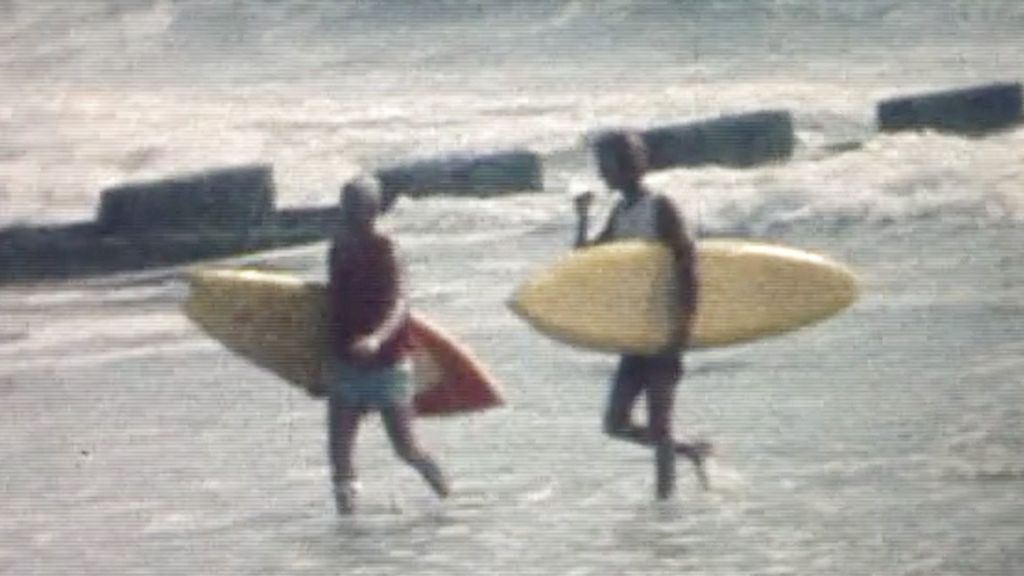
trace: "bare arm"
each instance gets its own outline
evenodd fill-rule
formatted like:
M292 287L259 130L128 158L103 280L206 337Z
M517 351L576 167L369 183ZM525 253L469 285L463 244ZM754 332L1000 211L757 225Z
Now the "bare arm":
M379 348L380 344L388 340L394 336L402 326L406 318L409 311L408 303L404 297L399 297L386 317L374 331L359 339L375 342L374 348Z
M677 279L679 305L685 317L678 334L674 335L673 347L685 348L689 343L691 332L699 295L696 247L687 234L683 220L674 204L663 196L658 196L657 225L659 238L672 251Z

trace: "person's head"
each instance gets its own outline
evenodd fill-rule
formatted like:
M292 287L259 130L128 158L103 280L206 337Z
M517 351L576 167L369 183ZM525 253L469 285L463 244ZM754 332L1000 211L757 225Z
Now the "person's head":
M379 184L376 179L364 176L349 181L342 187L340 201L341 223L352 231L361 232L367 232L372 230L378 216L382 210L382 202Z
M636 187L649 167L648 149L641 136L637 133L625 131L612 131L603 134L596 138L593 144L598 166L601 176L612 189L623 190Z

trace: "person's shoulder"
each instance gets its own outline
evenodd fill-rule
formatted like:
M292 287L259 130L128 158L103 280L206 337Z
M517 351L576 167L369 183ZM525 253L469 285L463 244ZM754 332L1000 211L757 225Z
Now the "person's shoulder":
M389 235L381 233L373 235L372 242L372 247L377 250L383 253L392 254L397 251L397 242Z
M680 235L690 241L694 241L693 230L685 212L672 196L662 193L652 194L655 207L656 218L663 233L672 236Z
M678 216L681 212L679 207L674 198L660 191L653 191L649 193L652 201L658 210L663 211L668 211Z
M368 248L372 253L372 257L382 261L386 261L398 266L402 266L402 252L399 244L392 236L385 234L376 234L373 237Z

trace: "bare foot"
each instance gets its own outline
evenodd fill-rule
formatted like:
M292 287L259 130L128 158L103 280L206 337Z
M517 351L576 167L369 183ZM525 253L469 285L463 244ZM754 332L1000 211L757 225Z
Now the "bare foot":
M350 515L355 511L356 503L356 499L361 488L358 482L351 480L345 480L335 484L334 491L336 510L339 515Z
M698 441L691 443L685 443L681 442L677 443L676 449L677 453L683 455L689 459L693 465L699 482L704 490L710 490L710 481L705 464L706 460L713 454L713 445L705 441Z

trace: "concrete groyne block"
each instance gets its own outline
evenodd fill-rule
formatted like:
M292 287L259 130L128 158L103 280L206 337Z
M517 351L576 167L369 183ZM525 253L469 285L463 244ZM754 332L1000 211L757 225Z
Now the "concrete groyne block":
M880 130L888 132L928 129L972 135L1010 127L1022 121L1022 88L1020 83L999 83L986 85L889 99L879 103L877 109L877 122Z
M267 165L250 165L213 170L164 180L122 185L103 191L97 221L98 229L105 234L137 234L160 230L186 230L207 229L243 231L261 224L274 212L275 190L272 167Z
M652 128L641 133L650 151L652 171L680 167L693 167L712 164L734 167L748 167L791 158L795 145L795 136L791 114L785 111L761 111L749 113L725 116L709 120Z
M435 195L446 195L482 197L543 189L543 170L540 155L527 150L513 150L481 154L457 154L387 167L377 171L383 194L389 200L400 194L416 197Z

